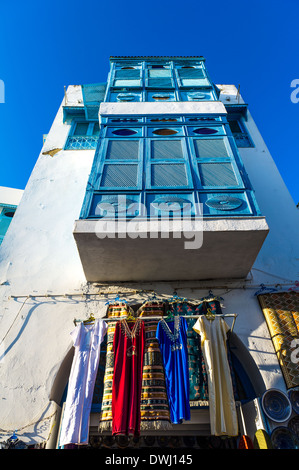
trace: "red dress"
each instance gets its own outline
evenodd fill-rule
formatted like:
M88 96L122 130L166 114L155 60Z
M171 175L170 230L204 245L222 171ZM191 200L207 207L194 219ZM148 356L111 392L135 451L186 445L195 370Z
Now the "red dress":
M136 322L128 324L126 320L122 320L117 322L115 330L113 346L114 352L114 369L112 393L112 434L122 434L139 436L140 432L140 423L141 419L140 410L142 379L143 360L145 340L145 335L144 322L138 318Z

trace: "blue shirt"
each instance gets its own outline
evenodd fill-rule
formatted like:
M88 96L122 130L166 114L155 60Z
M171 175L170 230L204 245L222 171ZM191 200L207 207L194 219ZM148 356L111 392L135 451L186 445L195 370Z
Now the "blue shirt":
M187 323L185 318L179 316L175 316L173 321L167 322L163 319L157 324L156 337L159 342L164 367L167 393L169 403L171 423L180 424L184 420L190 420L189 387L188 353L187 350Z

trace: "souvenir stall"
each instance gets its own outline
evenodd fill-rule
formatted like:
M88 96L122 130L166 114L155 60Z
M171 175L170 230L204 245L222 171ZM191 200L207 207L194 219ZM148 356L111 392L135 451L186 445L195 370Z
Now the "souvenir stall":
M133 304L118 298L108 302L106 316L102 318L91 317L88 321L75 320L76 326L72 334L75 351L59 433L58 448L67 448L87 445L98 448L154 447L237 448L240 444L240 431L238 405L243 396L242 384L235 370L233 356L230 346L230 337L238 314L223 314L222 298L216 297L210 292L209 296L198 301L178 297L176 293L166 301L158 299L155 294L141 304ZM89 433L89 421L95 394L97 389L98 417L97 432ZM208 416L208 428L204 428L191 416L202 413Z

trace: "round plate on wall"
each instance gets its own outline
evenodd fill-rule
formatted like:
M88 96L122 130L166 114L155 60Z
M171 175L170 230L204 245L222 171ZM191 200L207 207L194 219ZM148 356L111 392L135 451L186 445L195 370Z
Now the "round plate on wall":
M277 389L270 389L263 394L261 402L262 403L262 407L267 417L276 422L283 422L289 419L291 415L292 411L292 407L289 398L281 391Z
M218 210L227 211L234 210L238 208L242 205L244 201L241 199L236 197L228 196L217 196L210 198L204 203L208 206L214 209Z

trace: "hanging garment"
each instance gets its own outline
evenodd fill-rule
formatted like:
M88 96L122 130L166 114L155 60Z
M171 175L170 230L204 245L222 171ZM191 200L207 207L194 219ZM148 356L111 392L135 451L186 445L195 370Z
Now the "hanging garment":
M189 400L193 402L191 406L194 407L205 405L208 398L208 381L206 369L201 347L200 337L193 329L193 327L196 322L196 318L186 318L187 326L187 340L188 358L189 380ZM175 315L182 315L186 316L191 315L198 315L200 310L200 306L193 305L187 302L172 302L169 307L171 311ZM204 308L204 302L200 305Z
M145 343L144 360L142 378L141 401L141 430L165 430L172 429L170 421L170 415L166 387L163 363L158 341L156 337L156 333L157 325L159 320L155 319L144 319L145 331ZM164 316L164 303L155 301L146 301L139 309L137 314L140 318L145 317Z
M114 362L114 356L113 345L115 329L119 317L126 316L133 313L132 308L123 302L116 302L109 305L107 311L107 318L116 318L115 322L110 320L108 324L107 337L106 362L105 368L103 390L103 395L99 425L99 432L108 431L112 431L112 388L113 384Z
M187 321L182 317L176 316L173 321L167 322L163 319L159 321L157 328L156 336L159 342L163 360L166 382L166 386L170 411L171 423L180 424L184 420L190 420L189 387L188 356L187 347Z
M107 330L107 325L102 319L98 319L92 324L84 325L83 321L72 331L71 335L75 351L70 374L67 395L63 417L59 445L63 446L67 444L87 444L89 435L89 420L94 386L99 364L100 354L100 346Z
M197 321L193 328L201 336L201 340L208 376L209 400L209 406L211 434L218 436L223 435L236 436L238 433L238 427L237 416L229 364L227 354L227 334L229 327L223 318L216 316L214 320L208 320L205 316L201 316Z
M142 378L143 361L145 338L144 322L138 318L135 322L129 323L125 320L118 321L115 330L113 347L114 353L114 368L112 394L112 435L119 434L139 436L140 432L140 419L141 421L140 409Z

